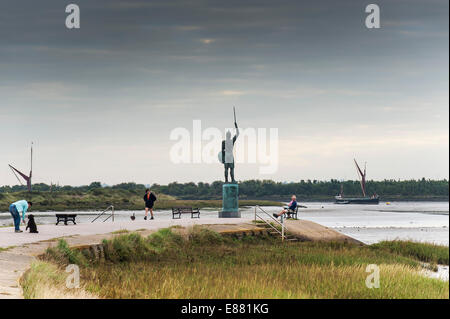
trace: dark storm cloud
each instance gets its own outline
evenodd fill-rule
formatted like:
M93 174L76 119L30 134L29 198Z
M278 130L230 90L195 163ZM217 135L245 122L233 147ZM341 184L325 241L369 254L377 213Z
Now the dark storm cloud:
M125 62L135 57L169 58L174 57L209 57L217 59L233 56L252 58L257 62L277 55L281 58L299 58L310 60L315 57L338 56L345 54L351 56L360 55L361 51L371 54L373 45L364 50L364 46L381 40L373 36L369 37L363 24L365 3L361 1L245 1L93 1L75 1L81 8L82 28L74 32L63 27L65 17L64 8L67 3L63 1L40 1L38 6L35 1L7 1L1 3L0 36L2 40L3 57L18 58L16 54L26 56L27 51L21 49L29 47L28 53L30 58L43 59L53 52L52 60L68 62L80 59L89 64L89 55L93 56L93 62L98 63L94 56L99 55L106 59ZM448 26L444 20L449 7L445 1L437 1L422 3L418 1L387 1L379 3L389 30L380 30L379 35L392 34L387 38L394 42L402 39L394 36L393 31L413 34L418 27L426 36L432 34L445 36ZM212 45L205 48L200 41L209 39ZM126 52L126 57L119 55Z
M274 80L281 76L286 80L296 80L298 72L311 73L349 67L347 75L340 72L339 78L354 77L352 70L364 67L370 76L380 77L380 63L389 68L388 64L406 60L410 54L416 55L434 37L445 39L447 27L445 15L449 8L445 1L422 2L418 1L379 1L387 26L376 33L369 34L363 23L365 2L361 1L131 1L104 0L90 1L85 0L75 1L81 8L81 30L67 30L64 26L66 1L49 1L8 1L1 3L0 35L2 46L0 53L3 72L9 75L0 79L7 82L27 80L76 82L94 80L98 86L121 86L123 82L116 78L140 80L149 76L148 72L157 72L157 82L167 85L167 81L179 80L181 74L189 74L187 81L205 85L220 78L256 78L269 75ZM336 77L314 78L314 73L309 79L327 87L329 81L336 81Z
M120 88L129 84L139 90L139 82L156 89L170 85L180 90L192 85L210 87L211 83L225 80L257 80L264 78L275 87L286 81L306 82L326 88L342 82L344 86L356 77L354 89L367 90L361 83L366 83L375 89L387 81L395 81L409 69L422 67L421 62L442 58L448 45L448 3L444 1L379 1L382 13L382 29L370 33L364 26L365 1L210 1L193 0L185 1L151 1L83 0L75 1L81 8L81 30L69 30L64 27L66 2L58 0L48 1L7 1L2 1L0 9L0 54L2 73L9 75L0 77L0 83L14 85L23 81L43 81L79 84L85 88L91 80L101 96L106 89ZM393 65L400 73L392 74Z

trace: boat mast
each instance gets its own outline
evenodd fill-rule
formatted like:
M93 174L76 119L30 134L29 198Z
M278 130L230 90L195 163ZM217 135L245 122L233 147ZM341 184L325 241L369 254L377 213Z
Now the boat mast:
M356 163L356 159L354 159L355 164L357 169L357 172L360 178L361 189L364 197L366 197L366 164L365 162L364 168L364 172L361 170L357 162Z
M27 187L29 192L31 192L32 188L32 180L33 162L33 142L31 142L31 155L30 168L29 179L27 181Z

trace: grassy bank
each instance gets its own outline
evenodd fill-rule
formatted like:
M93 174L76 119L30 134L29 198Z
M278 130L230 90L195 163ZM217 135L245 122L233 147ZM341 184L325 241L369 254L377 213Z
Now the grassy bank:
M80 252L69 248L64 242L60 242L58 248L48 250L44 260L40 262L23 277L22 284L27 297L39 297L39 289L43 285L62 287L62 279L51 274L57 273L62 274L64 265L71 263L80 264L82 291L88 295L104 298L449 298L449 283L423 277L419 272L423 261L434 263L448 261L448 247L433 246L404 242L387 242L370 246L362 246L332 243L283 243L271 237L263 238L252 237L241 240L235 240L204 229L196 228L184 236L166 228L145 238L135 233L125 234L103 242L106 261L92 261ZM380 268L380 289L368 289L365 282L367 275L366 268L368 264L377 264ZM42 265L59 265L50 272L41 272L37 281L37 267L51 267Z
M383 241L376 244L371 245L370 248L379 251L387 251L394 254L409 257L424 262L429 263L433 265L440 264L449 265L449 247L445 246L441 246L429 243L420 243L408 241Z
M67 273L55 264L41 261L32 262L31 268L25 274L22 280L27 284L22 285L24 298L28 299L32 299L36 298L41 299L67 299L65 298L76 299L95 298L98 297L82 289L70 289L66 288L66 283Z
M104 209L110 205L114 205L117 210L138 210L143 209L144 205L143 198L143 193L137 193L133 191L118 189L99 188L84 192L78 192L74 191L68 192L34 192L30 194L26 192L4 193L0 193L0 212L7 212L10 203L23 199L31 200L33 203L32 211L83 211L100 210ZM188 206L202 208L218 208L222 207L222 200L179 200L172 196L161 194L157 194L158 199L155 203L155 209L169 209L173 207ZM278 206L282 205L279 201L258 200L240 200L239 206L252 206L256 205L269 206Z

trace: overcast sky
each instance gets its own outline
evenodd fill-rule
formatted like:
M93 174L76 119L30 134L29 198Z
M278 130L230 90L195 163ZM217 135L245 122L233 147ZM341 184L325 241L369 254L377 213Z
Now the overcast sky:
M195 181L209 182L224 178L221 164L173 164L168 154L175 142L168 139L173 128L184 127L191 131L194 119L202 120L202 126L223 129L233 126L232 105L236 106L239 125L244 128L279 128L279 168L275 174L259 174L259 164L237 164L236 179L273 179L279 181L296 181L302 179L357 179L353 158L368 164L368 179L449 178L449 67L448 0L405 0L375 1L381 7L381 29L365 28L365 7L372 1L279 1L267 0L241 1L161 0L157 1L73 0L81 8L81 29L68 30L65 26L67 0L1 0L0 6L0 185L18 183L6 164L11 163L25 171L29 170L29 144L35 142L34 182L80 185L98 181L109 184L132 181L144 184Z

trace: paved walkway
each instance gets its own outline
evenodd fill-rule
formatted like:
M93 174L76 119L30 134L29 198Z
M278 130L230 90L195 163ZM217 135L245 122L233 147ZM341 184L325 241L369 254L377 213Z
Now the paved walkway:
M256 230L260 228L252 223L251 218L232 218L228 219L208 218L193 219L186 218L177 220L165 220L87 223L74 225L38 225L39 234L21 233L15 233L12 227L0 228L0 248L7 249L0 252L0 298L23 298L21 289L18 282L23 273L29 268L32 261L49 247L56 245L58 238L64 238L71 247L97 244L106 238L111 238L118 235L117 230L137 231L145 236L162 228L178 225L187 228L194 225L206 225L210 228L221 233L236 233ZM321 241L342 241L357 242L352 238L310 221L299 220L287 222L287 227L293 235L304 240Z
M298 239L306 241L343 242L363 245L363 243L353 238L338 232L338 231L332 229L310 221L304 220L286 220L285 224L290 234L291 234L298 238Z
M38 225L39 234L32 234L27 232L19 233L14 233L13 227L8 227L0 228L0 247L4 248L26 244L63 237L72 236L80 236L100 234L105 234L125 229L131 231L141 229L148 229L152 230L178 225L185 227L191 226L195 224L235 224L251 222L251 219L241 218L217 219L219 218L202 218L198 219L184 218L185 219L157 220L149 220L112 222L110 221L104 222L84 223L73 225L70 223L66 226L62 223L58 225Z

